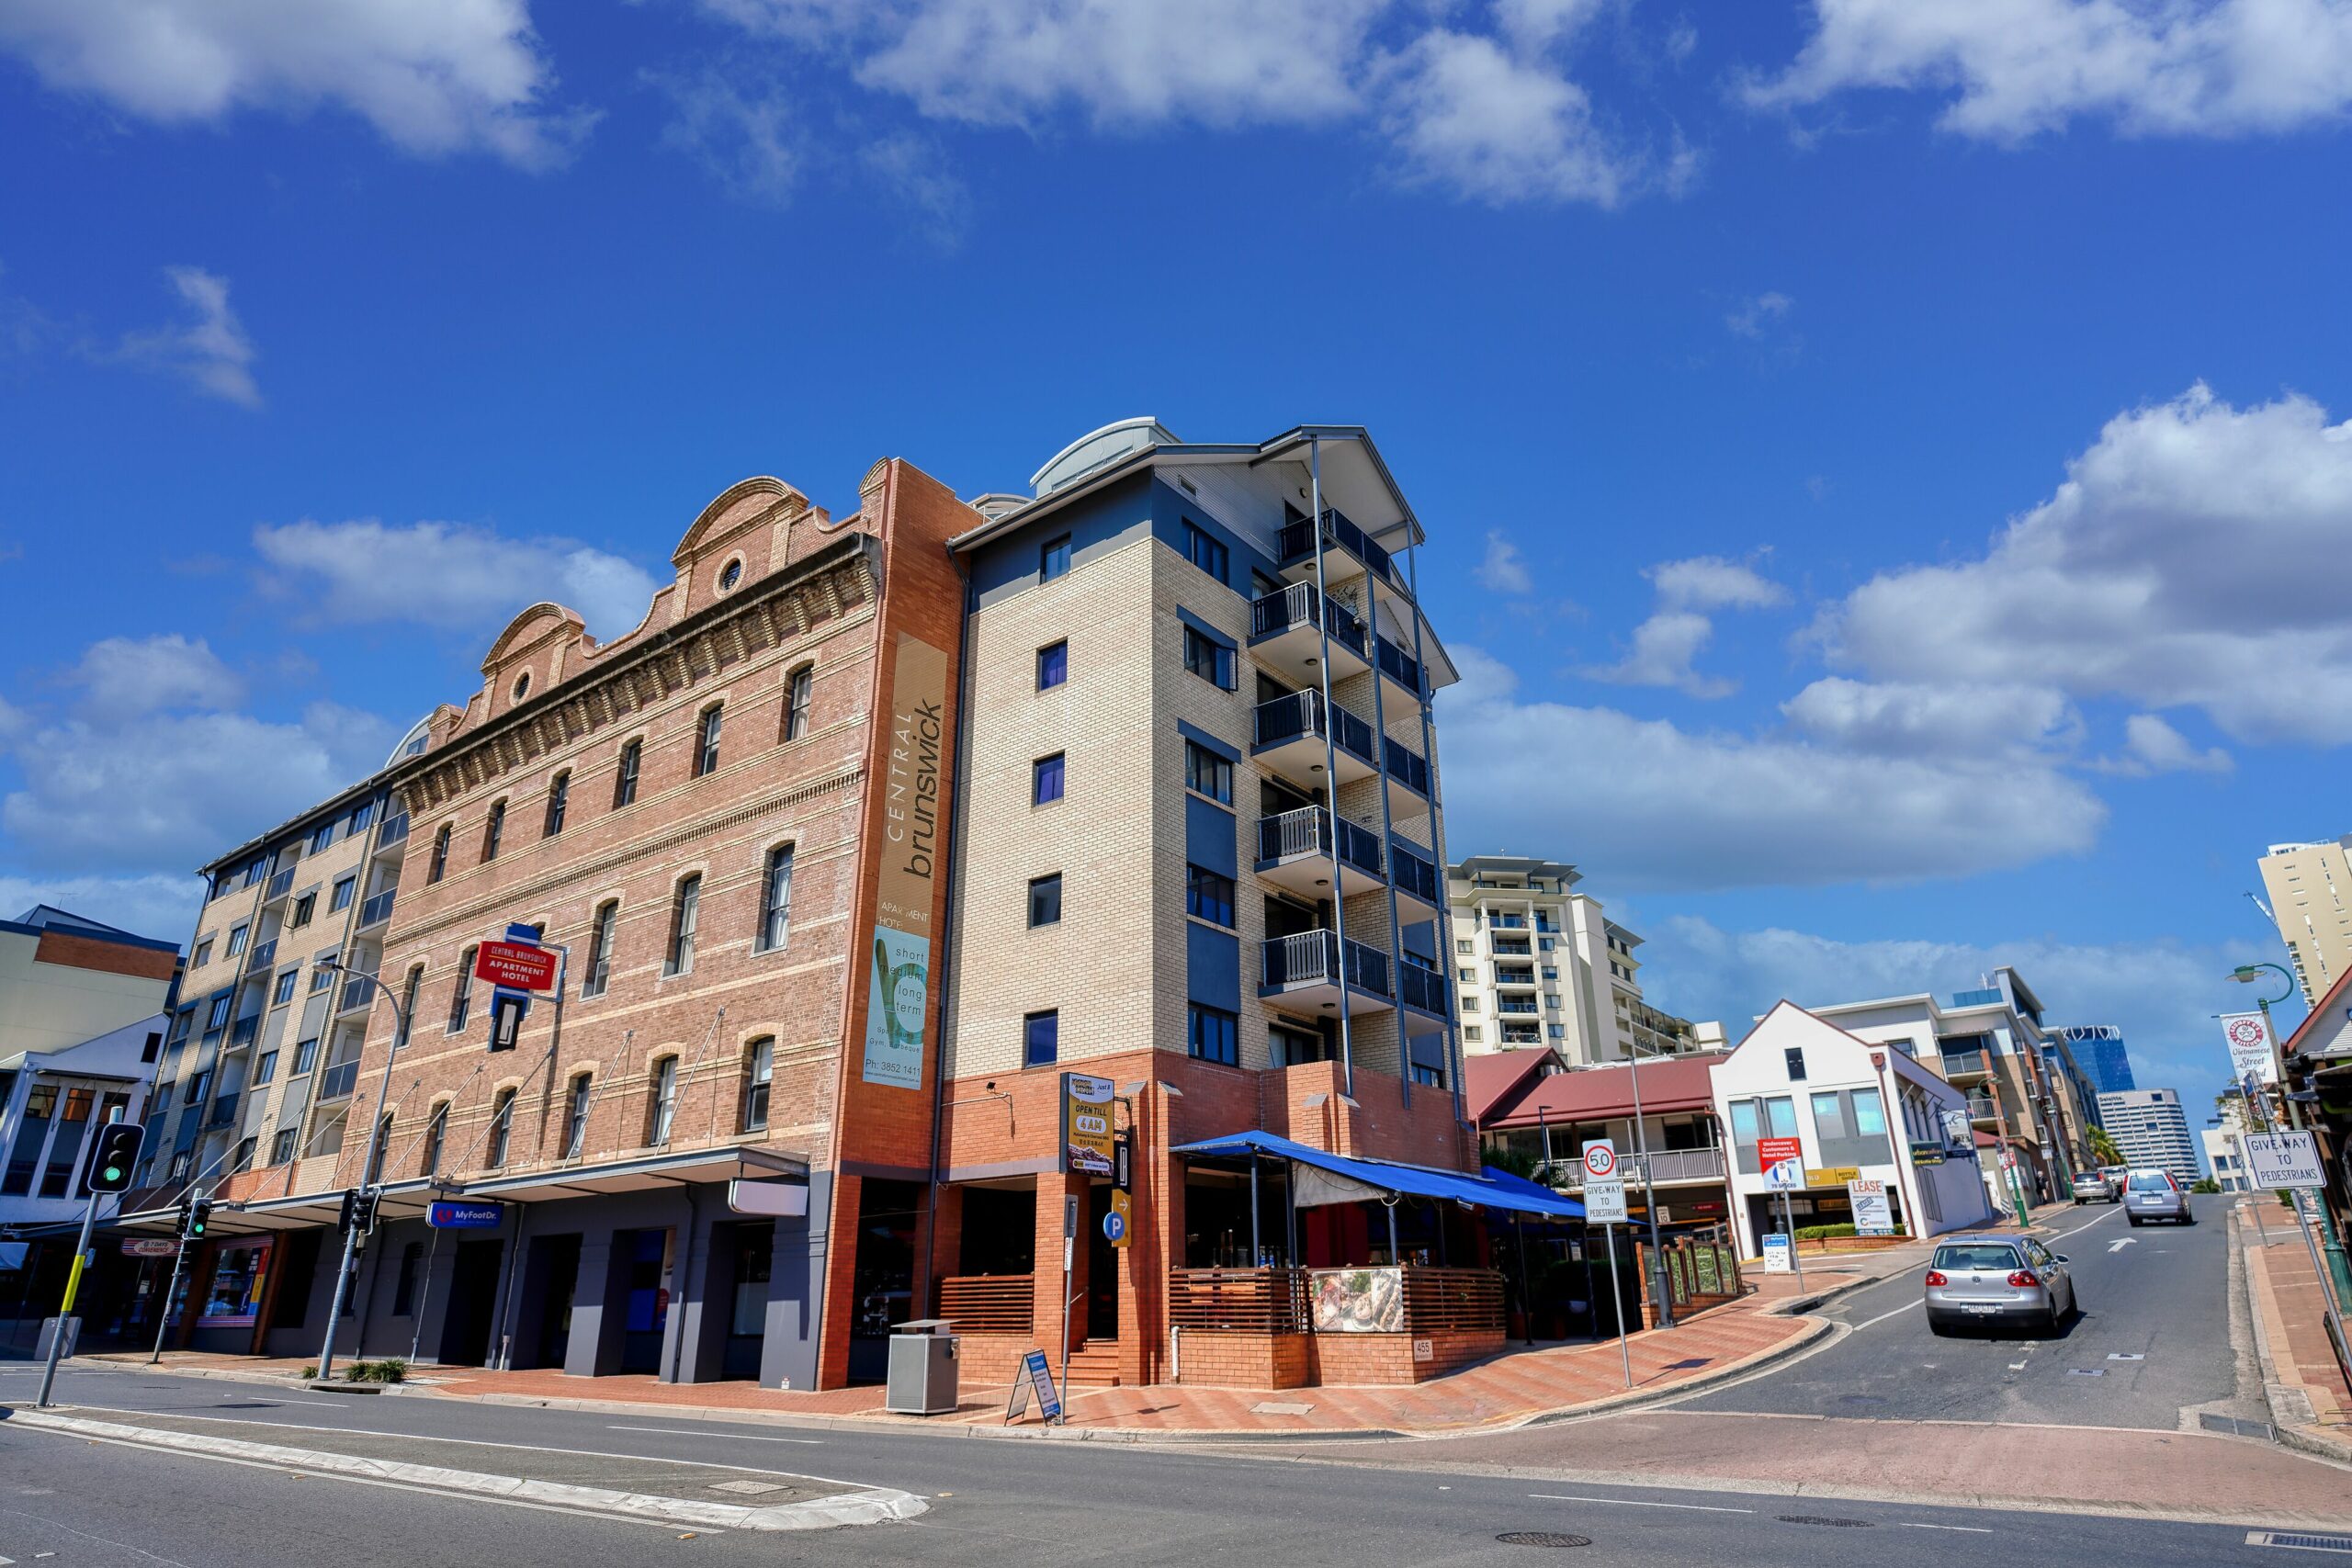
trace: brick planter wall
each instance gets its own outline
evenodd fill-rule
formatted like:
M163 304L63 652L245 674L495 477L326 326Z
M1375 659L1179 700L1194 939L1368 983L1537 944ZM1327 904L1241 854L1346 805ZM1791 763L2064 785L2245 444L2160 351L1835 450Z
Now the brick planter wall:
M1309 1385L1312 1357L1309 1336L1302 1334L1272 1335L1214 1329L1185 1329L1181 1334L1179 1381L1187 1385L1223 1386L1256 1389L1289 1389Z
M1501 1352L1506 1345L1500 1329L1469 1332L1428 1334L1349 1334L1311 1336L1311 1379L1313 1385L1405 1385L1428 1381ZM1418 1362L1413 1356L1416 1337L1429 1339L1433 1352L1430 1359Z

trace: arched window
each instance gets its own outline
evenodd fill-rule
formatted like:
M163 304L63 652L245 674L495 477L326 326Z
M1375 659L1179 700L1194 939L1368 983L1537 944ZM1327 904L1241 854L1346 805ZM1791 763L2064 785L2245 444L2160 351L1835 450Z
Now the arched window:
M428 885L438 883L446 874L452 830L451 825L445 823L438 829L434 840L426 880Z
M543 827L543 837L554 837L562 830L568 805L570 773L568 770L557 773L550 783Z
M458 1033L465 1028L469 1010L470 995L477 949L469 946L461 951L460 964L454 988L447 1027L447 1033Z
M588 962L581 988L584 999L603 995L608 986L616 934L617 901L607 901L597 908L594 918Z
M673 1055L662 1058L654 1067L649 1097L646 1144L652 1147L665 1146L669 1140L674 1119L678 1085L678 1057Z
M501 1168L505 1165L509 1153L515 1090L509 1089L500 1091L495 1099L485 1166L490 1168Z
M804 665L789 675L786 706L783 739L787 741L796 740L805 736L809 728L813 689L813 668Z
M492 804L486 818L482 844L481 858L485 863L495 859L501 847L507 803L502 799Z
M571 1080L566 1107L565 1138L562 1158L575 1158L582 1153L593 1091L592 1074L580 1073Z
M691 973L694 962L701 876L696 873L682 879L676 886L669 943L664 966L664 975L676 976Z
M631 739L621 749L616 770L613 805L616 809L631 805L637 796L642 757L642 739Z
M428 1122L420 1165L420 1174L429 1179L437 1175L445 1147L450 1103L445 1101L435 1106Z
M714 705L702 711L698 724L693 776L699 777L712 773L718 765L723 707L719 705Z
M773 1037L762 1037L748 1043L745 1051L741 1130L745 1133L763 1132L768 1125L775 1043Z
M792 845L781 845L768 852L763 877L760 925L755 942L759 952L782 950L786 944L791 906L794 852Z

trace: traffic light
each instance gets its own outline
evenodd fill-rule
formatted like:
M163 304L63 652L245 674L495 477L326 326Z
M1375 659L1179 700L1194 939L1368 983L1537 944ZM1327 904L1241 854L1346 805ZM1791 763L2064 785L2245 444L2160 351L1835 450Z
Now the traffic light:
M343 1232L357 1231L363 1235L372 1230L377 1204L377 1193L365 1190L346 1190L342 1196L337 1229Z
M183 1238L188 1240L201 1239L207 1233L213 1203L208 1199L198 1199L189 1203L185 1212L181 1231Z
M102 1125L83 1177L83 1191L92 1194L122 1192L129 1189L142 1145L142 1127L137 1122L117 1122Z

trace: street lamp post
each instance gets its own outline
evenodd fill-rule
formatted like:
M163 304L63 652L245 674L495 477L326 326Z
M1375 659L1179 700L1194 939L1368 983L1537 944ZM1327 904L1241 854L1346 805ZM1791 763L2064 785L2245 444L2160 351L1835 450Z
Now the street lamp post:
M2283 1073L2279 1038L2271 1016L2270 1006L2296 993L2298 986L2290 971L2274 963L2266 962L2235 966L2229 978L2239 983L2255 984L2266 970L2277 973L2288 986L2278 998L2257 998L2273 1058L2274 1069ZM2352 1269L2335 1219L2324 1199L2316 1201L2329 1272L2338 1303L2352 1299ZM2282 1078L2280 1095L2289 1122L2300 1131L2305 1128L2304 1116L2288 1093ZM2266 1124L2272 1124L2267 1094L2257 1082L2256 1100L2261 1106ZM2301 1190L2296 1189L2291 1195L2299 1225L2302 1223Z
M387 1106L394 1057L410 1034L409 1012L392 994L392 988L378 982L376 993L393 1007L397 1029L387 1051L377 1107L368 1127L368 1154L364 1162L360 1188L363 1194L378 1185L381 1173L377 1165L381 1153L376 1123ZM324 1383L331 1378L337 1333L357 1249L359 1228L356 1224L345 1232L343 1251L316 1373L318 1382ZM321 960L317 967L347 976L350 972L340 957Z

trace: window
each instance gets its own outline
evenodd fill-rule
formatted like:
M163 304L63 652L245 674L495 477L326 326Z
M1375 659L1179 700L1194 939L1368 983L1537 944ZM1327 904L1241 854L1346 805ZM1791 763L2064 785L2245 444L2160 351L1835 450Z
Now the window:
M1233 766L1230 761L1195 742L1187 740L1185 751L1185 784L1187 788L1226 805L1231 805L1233 797Z
M805 665L792 673L788 682L783 737L787 742L805 737L809 729L813 686L813 669Z
M1042 581L1051 581L1068 573L1071 563L1071 537L1067 534L1046 542L1040 549L1040 577Z
M213 1069L208 1067L193 1075L185 1084L184 1104L194 1105L203 1103L212 1081ZM44 1086L32 1090L25 1112L26 1118L46 1120L54 1102L54 1090ZM51 1098L45 1103L40 1099L45 1092Z
M230 932L226 955L232 958L242 955L245 950L250 931L249 926L240 924Z
M1194 1003L1190 1010L1188 1052L1192 1057L1238 1066L1238 1019L1236 1014Z
M543 837L554 837L562 831L568 803L570 772L559 772L550 782L543 825Z
M444 823L436 832L432 849L426 880L428 885L435 884L443 879L447 870L452 830L451 825Z
M290 968L277 976L273 992L273 1005L282 1005L293 999L299 980L300 970Z
M339 878L332 888L330 901L330 912L338 912L347 908L353 901L356 895L356 877ZM446 840L438 849L446 859Z
M1235 886L1232 879L1195 864L1187 866L1187 914L1225 928L1235 927Z
M295 1156L299 1130L288 1127L274 1134L271 1147L270 1161L271 1165L284 1165ZM175 1179L180 1172L175 1168L174 1173Z
M1068 645L1064 639L1039 649L1036 652L1036 688L1041 691L1057 687L1066 682L1068 676Z
M191 1163L191 1151L184 1151L175 1154L168 1168L168 1179L175 1182L185 1178Z
M506 801L501 800L492 804L485 823L481 857L483 862L494 861L500 851L506 811Z
M1187 671L1225 690L1235 690L1237 685L1234 650L1208 637L1188 625L1183 629L1183 662Z
M656 1147L665 1145L669 1139L674 1117L677 1091L678 1058L674 1055L664 1058L655 1066L649 1106L647 1145Z
M1270 1058L1272 1066L1281 1067L1302 1065L1325 1059L1325 1046L1320 1035L1279 1024L1269 1026Z
M412 1242L404 1247L400 1264L391 1314L398 1317L413 1316L414 1309L416 1287L420 1265L424 1252L424 1243Z
M485 1163L489 1168L500 1168L505 1165L509 1152L515 1090L509 1089L499 1091L495 1100Z
M718 586L721 592L731 591L741 581L742 564L739 558L728 562L722 569L718 579Z
M404 1047L409 1040L423 975L422 965L410 969L403 989L400 1017L396 1023L394 1049Z
M700 777L714 772L718 764L723 707L715 705L702 712L699 721L693 776Z
M305 894L296 900L289 913L287 924L290 928L298 928L308 924L314 916L316 896L314 892Z
M298 1041L296 1060L293 1068L293 1074L298 1077L309 1073L313 1066L319 1043L317 1036Z
M1055 872L1047 877L1030 877L1030 929L1039 926L1058 926L1061 922L1061 872Z
M581 1155L584 1146L584 1138L593 1095L593 1077L585 1072L571 1078L567 1101L564 1145L561 1158L574 1158Z
M1472 939L1457 939L1456 946L1458 954L1468 955L1474 953L1474 946Z
M1482 1027L1474 1025L1463 1027L1463 1035L1465 1041L1478 1043L1482 1039Z
M669 976L689 974L693 966L701 876L697 874L684 878L677 886L674 897L672 927L663 973Z
M315 829L310 842L310 852L315 854L331 846L335 835L335 825L331 822Z
M751 1042L746 1050L741 1129L747 1133L764 1131L767 1126L774 1063L774 1039L763 1037Z
M269 858L262 855L247 864L243 877L243 886L249 887L262 882L269 867Z
M1033 764L1033 805L1042 806L1064 798L1064 755L1057 753L1035 761Z
M429 1179L438 1173L445 1145L450 1107L449 1102L444 1101L435 1107L429 1119L422 1157L421 1173Z
M1806 1069L1802 1047L1789 1047L1784 1050L1784 1059L1788 1079L1793 1082L1804 1081L1806 1077Z
M373 803L363 803L350 813L345 829L346 836L360 834L367 829L372 819Z
M210 961L214 944L213 939L208 937L201 940L196 947L192 962L192 967L200 967Z
M642 740L633 739L621 749L616 772L613 805L616 809L624 807L633 803L637 795L642 755Z
M1049 1010L1024 1015L1023 1023L1023 1066L1049 1066L1057 1060L1058 1012Z
M769 851L762 884L762 906L758 947L760 951L778 951L786 947L792 897L794 848L787 844Z
M605 994L609 980L616 931L617 903L609 901L598 907L594 919L589 959L582 983L582 995L584 999Z
M1182 525L1186 557L1196 566L1223 583L1228 578L1228 552L1226 545L1204 529L1188 520Z
M233 993L225 991L214 998L209 1013L206 1028L208 1033L219 1031L226 1025Z
M1555 1023L1548 1026L1548 1038L1555 1040L1564 1040L1566 1036L1566 1030L1564 1025Z
M458 1033L463 1030L467 1022L477 949L469 946L462 951L447 1022L447 1033Z

